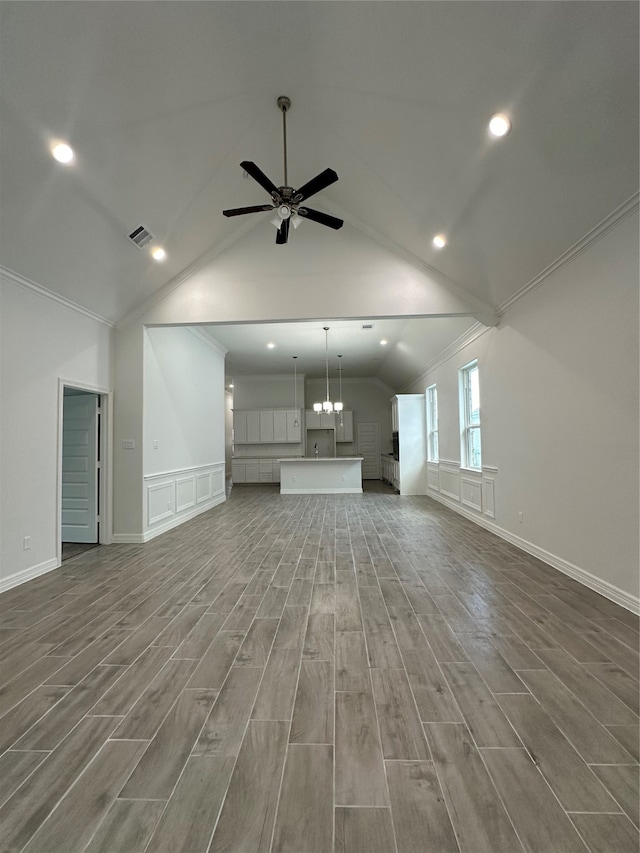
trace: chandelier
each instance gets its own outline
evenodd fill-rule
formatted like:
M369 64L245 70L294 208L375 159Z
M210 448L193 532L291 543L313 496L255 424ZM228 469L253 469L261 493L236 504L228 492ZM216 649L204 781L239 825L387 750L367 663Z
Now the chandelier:
M326 388L326 399L322 402L317 402L313 404L313 410L318 413L322 412L326 413L341 412L343 408L343 403L337 400L335 404L331 402L329 386L329 367L328 344L328 332L330 327L323 327L325 332L325 366Z

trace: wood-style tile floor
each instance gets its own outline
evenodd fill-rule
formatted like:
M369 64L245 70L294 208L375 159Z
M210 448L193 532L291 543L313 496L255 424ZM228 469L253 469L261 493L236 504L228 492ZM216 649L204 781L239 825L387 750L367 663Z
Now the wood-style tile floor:
M384 489L358 496L281 497L274 487L235 487L228 502L146 545L100 547L65 563L62 568L1 595L0 850L30 853L143 853L504 853L638 853L638 620L632 614L426 498L401 497Z

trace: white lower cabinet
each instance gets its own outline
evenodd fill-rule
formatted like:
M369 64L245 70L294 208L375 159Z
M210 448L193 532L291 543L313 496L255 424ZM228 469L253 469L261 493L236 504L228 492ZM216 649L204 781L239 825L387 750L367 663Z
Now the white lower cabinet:
M258 460L253 460L245 462L246 476L245 482L250 483L255 483L259 482L260 469Z
M399 462L386 454L381 457L381 472L383 481L387 482L395 488L399 490L399 484L400 480L399 475Z
M259 462L259 482L272 482L273 464L271 459L260 459Z
M246 458L241 460L235 458L232 462L232 482L236 484L241 483L280 483L280 466L277 460L269 458L255 459L257 458Z

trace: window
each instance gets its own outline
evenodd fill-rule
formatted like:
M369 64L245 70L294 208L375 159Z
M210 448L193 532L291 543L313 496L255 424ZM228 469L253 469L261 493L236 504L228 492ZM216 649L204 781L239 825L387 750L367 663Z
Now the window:
M435 462L439 461L438 438L438 422L437 399L437 389L435 384L427 388L426 393L426 411L427 433L427 457L428 461Z
M461 466L481 470L481 437L480 414L479 373L477 359L460 369L460 407L461 429Z

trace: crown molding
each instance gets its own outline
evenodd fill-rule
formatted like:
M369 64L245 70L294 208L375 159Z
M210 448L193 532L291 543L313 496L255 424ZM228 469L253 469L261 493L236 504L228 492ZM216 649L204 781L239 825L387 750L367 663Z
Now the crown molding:
M472 343L491 329L479 322L476 322L443 350L431 361L426 365L419 375L418 375L402 389L402 393L406 393L406 389L410 388L422 380L426 380L427 374L441 366L458 353L465 347Z
M0 277L9 283L14 285L43 298L54 302L70 310L94 321L107 326L110 328L115 328L115 323L47 289L4 267L0 266Z
M214 338L204 331L198 326L184 326L192 335L218 354L224 357L228 351L225 347L224 347Z
M638 210L640 202L640 193L636 192L552 263L497 308L500 317L528 293L545 283L558 272L576 259L628 217Z
M558 272L576 259L628 217L636 212L640 205L640 192L636 192L628 199L532 280L525 285L515 294L499 306L497 310L500 320L525 296L547 282ZM441 366L471 343L490 330L486 325L477 322L467 330L433 359L405 388L410 388L422 380L431 372Z

